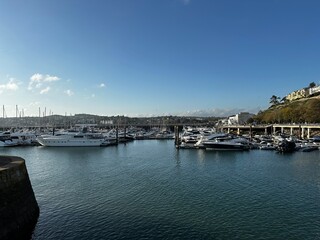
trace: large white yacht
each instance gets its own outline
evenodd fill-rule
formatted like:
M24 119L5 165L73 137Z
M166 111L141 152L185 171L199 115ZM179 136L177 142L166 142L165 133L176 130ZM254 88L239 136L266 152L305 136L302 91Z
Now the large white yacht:
M250 149L249 141L247 139L226 134L221 133L223 134L214 134L206 138L203 138L196 143L195 146L197 146L200 148L204 148L208 150L229 150L233 151L236 150L241 151Z
M43 135L38 137L37 140L42 146L66 147L77 147L98 146L105 145L107 141L105 137L100 133L93 133L84 131L80 132L71 131L67 132L68 131L64 132L61 132L55 135Z

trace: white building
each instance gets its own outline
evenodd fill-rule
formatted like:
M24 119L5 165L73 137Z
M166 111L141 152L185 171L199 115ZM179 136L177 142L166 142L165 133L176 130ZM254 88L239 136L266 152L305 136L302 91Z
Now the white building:
M317 86L309 89L309 93L310 95L314 95L318 93L319 95L320 91L320 86Z
M248 112L242 112L240 113L239 113L235 115L229 117L228 120L228 124L230 125L245 124L248 120L254 116L255 115Z
M320 86L314 86L316 87L309 88L309 87L298 90L295 91L289 94L285 97L287 101L292 101L304 98L318 94L320 94Z

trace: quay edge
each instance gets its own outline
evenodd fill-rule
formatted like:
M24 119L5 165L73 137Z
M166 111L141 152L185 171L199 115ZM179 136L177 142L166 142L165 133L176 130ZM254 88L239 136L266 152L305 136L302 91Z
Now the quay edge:
M24 159L14 156L0 156L0 239L4 240L11 239L31 239L32 233L39 217L39 207L36 200L27 171Z

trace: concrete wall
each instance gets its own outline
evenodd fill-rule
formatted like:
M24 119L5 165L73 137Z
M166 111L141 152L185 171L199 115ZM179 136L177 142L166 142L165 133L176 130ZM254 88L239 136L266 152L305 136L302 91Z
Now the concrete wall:
M0 239L20 239L22 238L27 239L32 233L37 221L39 214L39 208L34 195L25 164L25 162L22 158L9 156L0 156Z

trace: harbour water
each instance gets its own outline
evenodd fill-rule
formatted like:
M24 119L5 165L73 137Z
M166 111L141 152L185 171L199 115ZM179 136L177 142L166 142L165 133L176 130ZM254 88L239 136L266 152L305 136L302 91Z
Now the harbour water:
M254 150L242 152L221 152L201 150L175 149L172 140L147 140L109 147L66 148L44 147L0 148L0 155L16 155L25 159L30 178L40 209L40 215L32 239L199 239L320 239L320 151L305 153L280 154L273 151Z

